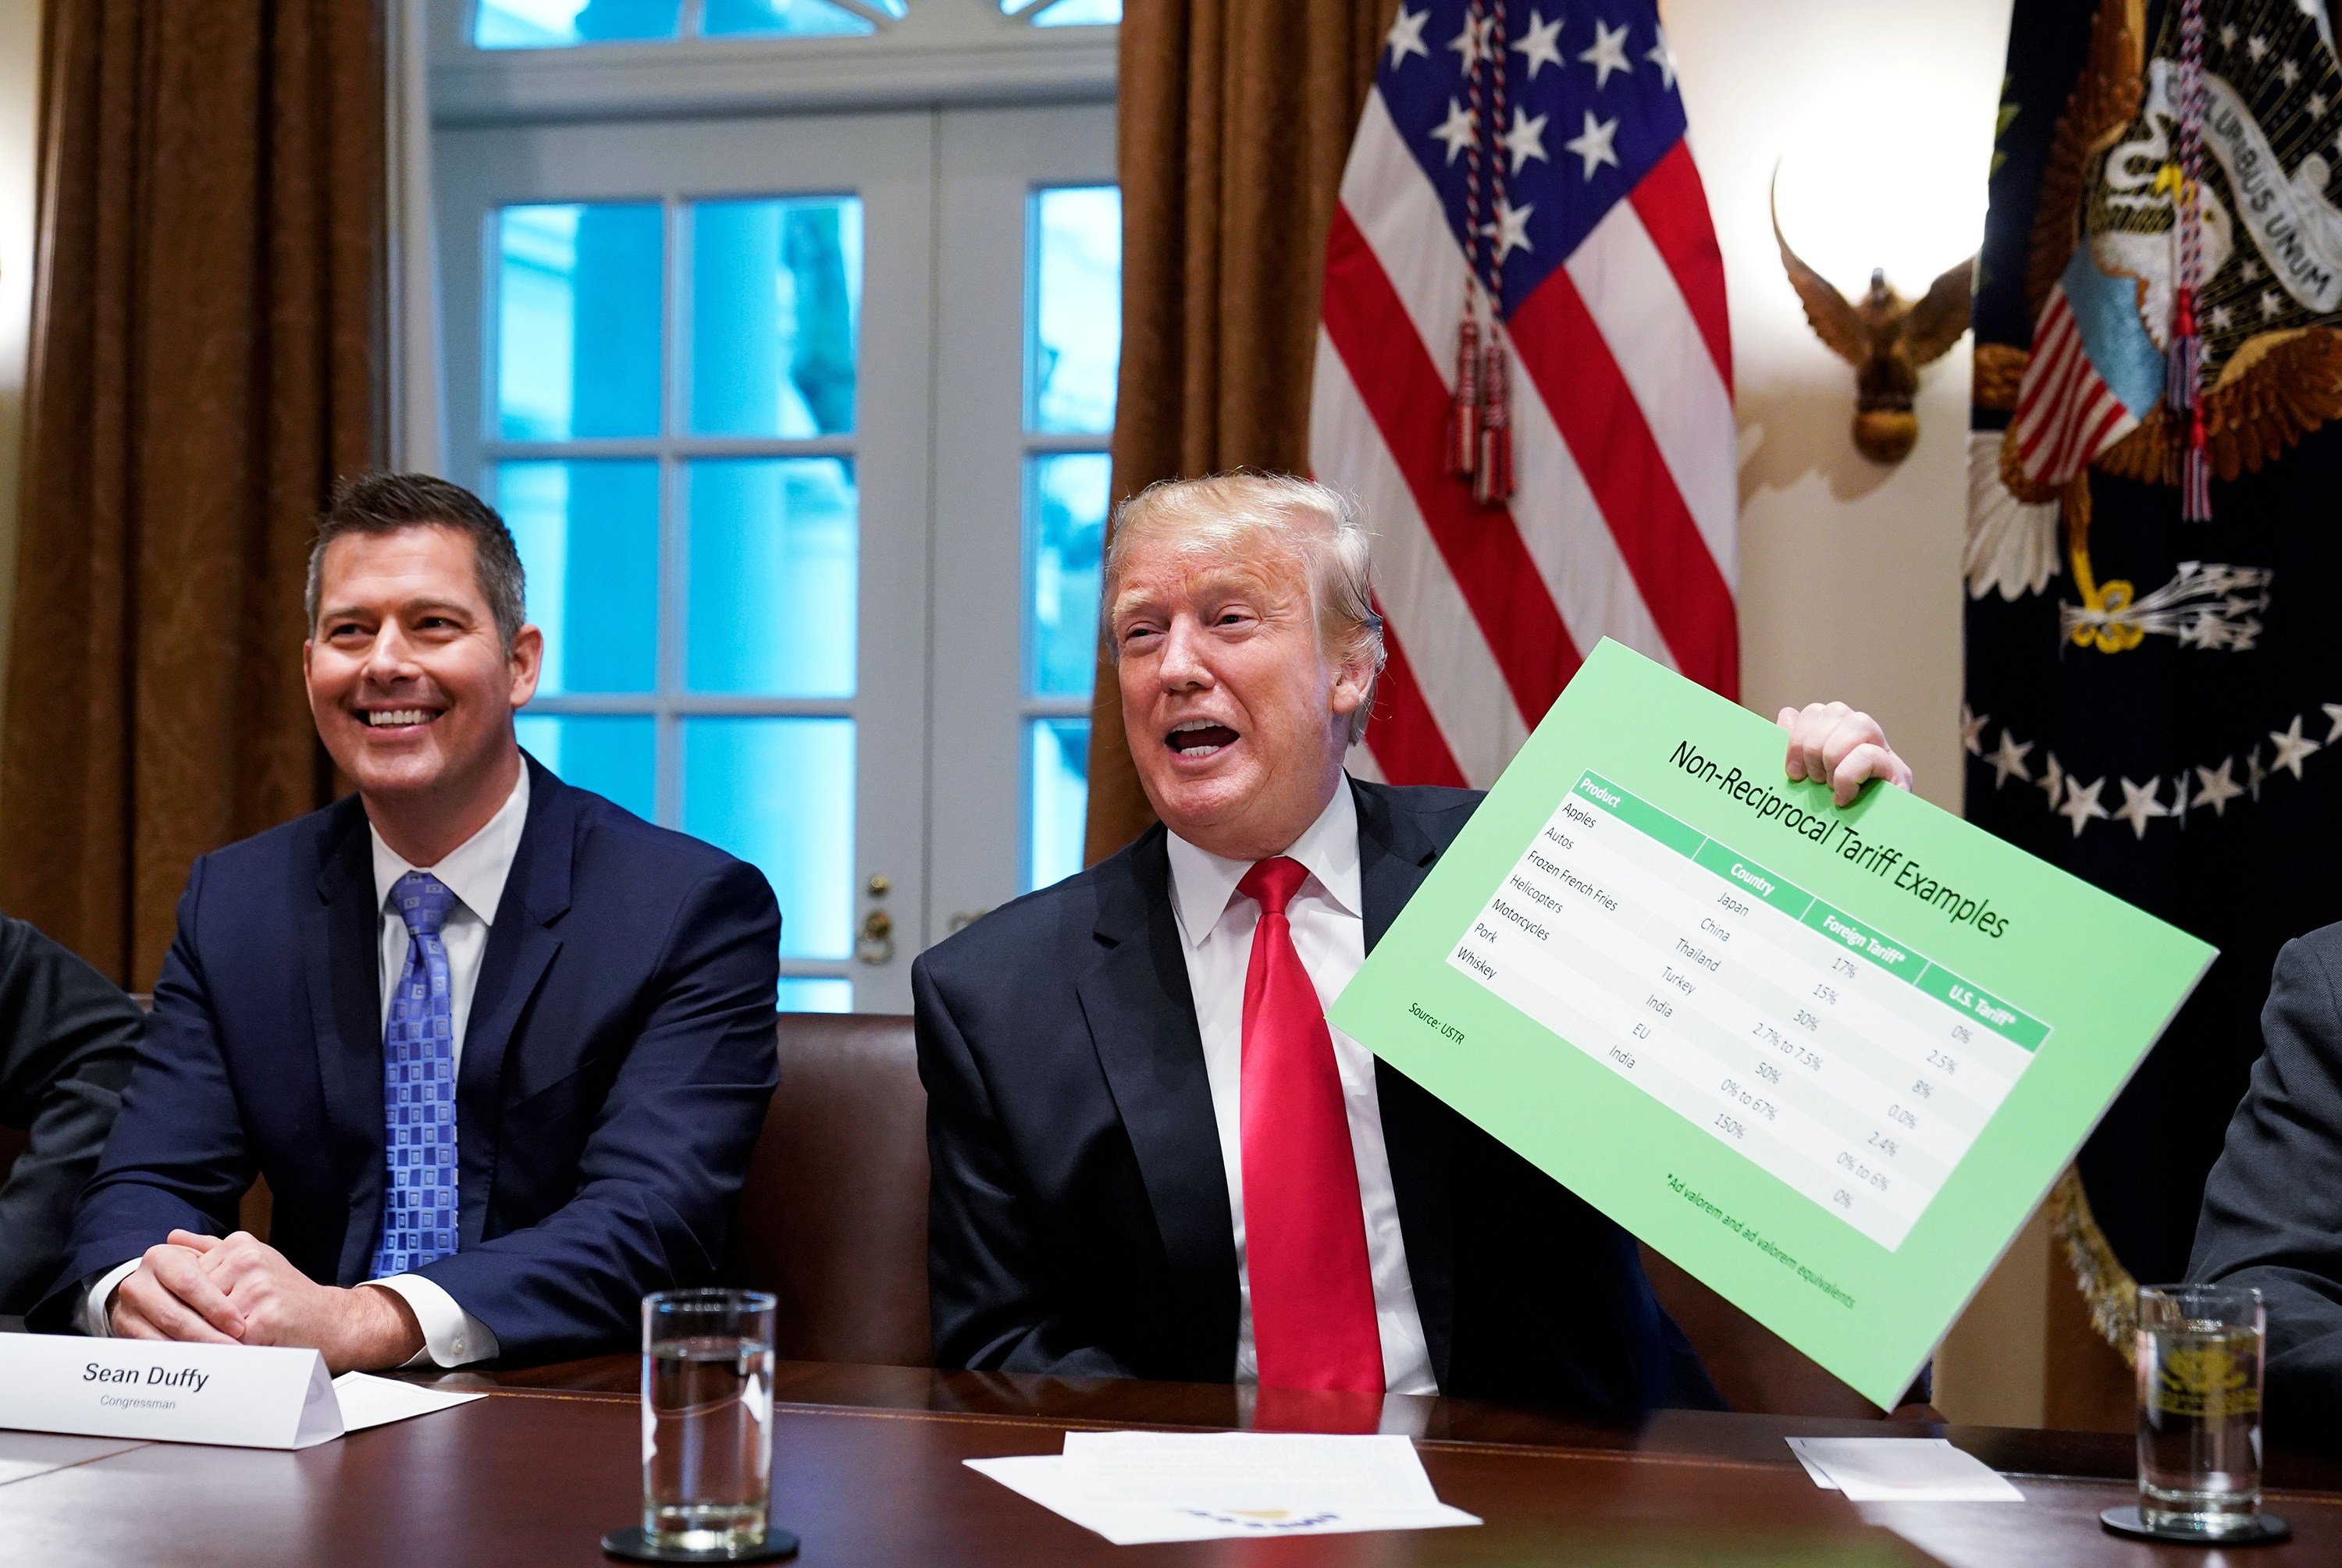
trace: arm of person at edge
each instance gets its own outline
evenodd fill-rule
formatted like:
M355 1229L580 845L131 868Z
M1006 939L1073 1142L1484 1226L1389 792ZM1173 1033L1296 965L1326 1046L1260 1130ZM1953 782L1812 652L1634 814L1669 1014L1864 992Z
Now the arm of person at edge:
M2342 925L2330 925L2287 943L2278 954L2261 1021L2265 1047L2227 1129L2224 1147L2207 1179L2187 1280L2259 1289L2267 1310L2266 1401L2271 1434L2330 1451L2342 1444L2330 1413L2342 1390Z

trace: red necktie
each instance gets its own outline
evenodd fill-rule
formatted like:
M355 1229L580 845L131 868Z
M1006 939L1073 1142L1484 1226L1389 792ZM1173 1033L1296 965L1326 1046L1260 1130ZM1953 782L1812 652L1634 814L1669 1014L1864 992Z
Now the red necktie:
M1282 856L1255 864L1237 886L1261 908L1248 961L1242 1025L1241 1139L1246 1251L1259 1382L1263 1386L1381 1393L1385 1384L1360 1196L1340 1077L1320 1000L1295 947L1285 908L1308 874L1300 863Z

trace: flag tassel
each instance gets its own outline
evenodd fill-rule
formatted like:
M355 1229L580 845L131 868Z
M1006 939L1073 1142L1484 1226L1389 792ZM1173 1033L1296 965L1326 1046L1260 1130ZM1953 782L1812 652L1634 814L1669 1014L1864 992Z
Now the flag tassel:
M2168 403L2176 412L2184 410L2187 416L2182 437L2180 480L2183 521L2202 522L2210 521L2207 424L2200 388L2202 345L2192 288L2184 285L2177 290L2168 364Z
M1512 441L1508 413L1509 364L1500 333L1492 328L1485 356L1485 368L1480 385L1481 401L1477 432L1478 458L1474 478L1475 500L1484 507L1497 508L1507 504L1515 491Z
M1479 455L1479 428L1481 421L1480 355L1476 325L1467 311L1459 328L1457 371L1451 405L1446 456L1450 474L1460 479L1473 477Z

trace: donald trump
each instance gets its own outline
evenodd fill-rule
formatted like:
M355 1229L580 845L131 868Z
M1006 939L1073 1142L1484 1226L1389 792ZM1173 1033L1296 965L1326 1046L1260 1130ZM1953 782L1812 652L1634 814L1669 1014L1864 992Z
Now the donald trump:
M914 970L920 1070L930 1094L932 1304L936 1361L944 1366L1481 1397L1622 1420L1656 1406L1719 1403L1691 1348L1654 1299L1627 1233L1325 1022L1324 1014L1479 803L1468 790L1390 786L1347 776L1344 757L1365 733L1383 652L1366 526L1337 494L1297 478L1231 475L1155 485L1122 507L1105 563L1102 618L1136 772L1161 824L1090 870L1002 908L922 956ZM1834 704L1783 713L1788 776L1829 781L1843 804L1872 777L1907 785L1910 774L1868 716Z

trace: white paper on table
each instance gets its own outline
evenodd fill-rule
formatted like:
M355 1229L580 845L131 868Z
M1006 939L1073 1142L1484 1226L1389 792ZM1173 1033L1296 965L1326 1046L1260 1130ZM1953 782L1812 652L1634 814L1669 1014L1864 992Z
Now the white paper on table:
M349 1371L332 1381L340 1409L345 1433L452 1407L483 1397L479 1393L444 1392L405 1382Z
M1116 1544L1246 1537L1477 1525L1480 1519L1439 1503L1409 1439L1397 1435L1337 1436L1290 1433L1069 1433L1062 1454L966 1461L968 1466Z
M1990 1467L1940 1438L1790 1438L1786 1441L1810 1474L1817 1466L1850 1501L2023 1501L2022 1493Z

